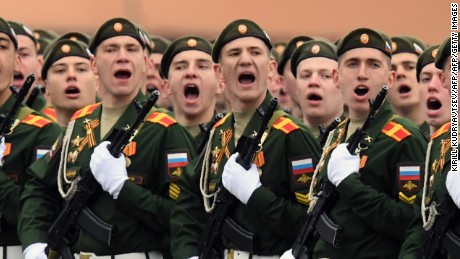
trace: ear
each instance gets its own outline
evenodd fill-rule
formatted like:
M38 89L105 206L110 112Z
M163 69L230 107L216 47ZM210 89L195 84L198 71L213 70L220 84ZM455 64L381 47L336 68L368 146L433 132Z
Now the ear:
M218 84L216 90L216 94L220 95L224 93L226 86L227 86L225 80L218 80Z
M95 75L99 75L98 72L96 61L96 60L95 56L91 56L90 61L91 69Z
M49 98L50 94L48 93L50 92L47 88L47 79L45 79L44 81L43 79L44 86L47 91L44 92L44 96L48 98Z
M164 92L166 97L170 96L172 95L172 91L170 85L169 86L169 82L166 78L164 81L164 85L163 92Z
M223 72L221 66L219 64L215 64L214 66L214 70L217 77L219 81L226 81L225 76L224 77Z
M339 89L340 89L340 87L338 83L339 78L338 71L335 67L332 71L332 76L333 82L336 88Z
M147 67L148 63L147 65L148 60L146 55L145 54L145 50L144 52L143 58L144 62L142 63L144 63L142 71L144 73L148 72L147 71Z
M277 62L274 60L270 60L269 63L269 75L268 73L269 80L274 76L277 71L276 68L277 70Z
M390 71L388 75L388 78L387 85L389 89L392 88L393 85L395 81L396 76L396 72L394 71Z

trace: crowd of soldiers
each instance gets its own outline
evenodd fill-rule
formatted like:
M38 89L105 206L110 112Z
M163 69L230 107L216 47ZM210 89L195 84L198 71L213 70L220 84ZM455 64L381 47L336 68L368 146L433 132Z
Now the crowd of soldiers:
M178 258L261 258L422 258L429 245L425 240L445 213L455 215L447 227L448 237L441 236L433 258L457 258L453 251L460 251L460 174L451 171L451 108L450 104L451 38L429 48L420 40L407 35L390 37L383 32L367 28L353 30L334 43L300 34L286 43L272 43L267 33L254 21L240 18L228 24L213 42L197 35L189 35L170 41L159 36L151 36L140 26L124 18L106 20L92 36L77 31L59 35L49 30L33 30L23 23L0 19L0 112L4 117L12 111L17 95L10 85L19 91L30 74L35 74L36 80L2 136L0 146L0 258L42 259L47 258ZM341 226L339 246L317 231L301 255L293 246L328 184L332 184L336 194L325 212L332 225ZM135 125L119 153L114 153L114 144ZM372 100L388 89L387 99L373 110ZM257 145L247 166L241 161L253 143ZM160 96L142 118L141 111L159 91ZM231 204L221 218L215 216L226 203ZM217 222L219 233L209 232L209 227ZM267 112L275 100L277 105L272 114ZM350 150L350 140L357 141L357 148ZM447 200L455 204L446 211ZM221 199L226 192L232 199Z

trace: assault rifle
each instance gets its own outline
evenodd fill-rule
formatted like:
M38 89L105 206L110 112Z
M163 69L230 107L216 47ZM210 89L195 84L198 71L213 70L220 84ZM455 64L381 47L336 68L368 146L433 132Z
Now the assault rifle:
M31 108L32 108L34 103L38 96L41 91L41 87L38 85L34 87L34 88L31 92L28 99L27 98L26 105Z
M324 146L328 137L329 133L333 130L340 124L341 120L341 118L339 117L335 117L331 124L326 129L323 124L319 127L321 136L320 145L322 147Z
M200 129L204 132L204 135L202 140L197 150L197 154L201 154L201 153L204 149L205 146L208 141L212 127L221 119L223 118L225 114L223 113L217 113L213 118L208 124L203 123L199 124Z
M63 209L48 231L48 245L46 249L49 259L57 259L61 253L63 259L74 258L70 248L74 240L77 233L76 225L78 224L97 239L108 244L109 246L113 246L115 242L117 231L116 227L105 222L100 219L89 209L86 206L90 198L100 189L100 185L95 179L91 171L87 170L82 176L75 194L70 201L68 201ZM159 97L159 91L154 91L143 106L137 99L135 103L138 110L138 115L136 119L130 127L116 131L113 135L114 137L111 142L107 147L110 153L114 157L120 157L124 148L130 141L139 126L144 122L145 118ZM108 231L91 231L91 227L101 228ZM85 220L81 221L83 214L87 218L91 218L93 222Z
M326 213L329 212L338 194L334 185L328 181L326 177L323 181L322 190L319 194L318 199L312 211L309 215L299 234L296 239L292 248L292 254L297 259L311 258L311 254L314 246L318 239L320 238L335 247L339 247L340 246L343 233L343 227L336 224L332 221ZM375 117L375 115L383 103L388 90L388 87L384 85L374 100L369 99L370 109L367 119L362 127L357 129L350 139L347 148L350 154L356 154L356 150L360 142L363 138L370 123Z
M432 227L426 236L424 244L417 258L422 259L447 258L448 254L452 258L460 258L460 238L450 230L451 226L455 219L457 219L459 214L459 210L448 193L446 193L437 211L441 214L436 219Z
M214 210L208 221L203 234L201 237L198 250L200 259L210 259L223 258L223 253L224 249L220 242L222 235L226 237L239 249L244 251L253 252L253 248L254 234L246 230L240 226L228 216L229 213L235 204L235 197L227 190L223 186L220 181L219 186L220 190L217 196ZM274 97L269 104L267 111L264 112L260 106L257 112L262 115L262 123L255 137L251 138L240 137L235 151L240 152L235 161L247 170L250 168L254 157L256 153L260 148L262 137L266 131L270 120L278 104L278 100Z

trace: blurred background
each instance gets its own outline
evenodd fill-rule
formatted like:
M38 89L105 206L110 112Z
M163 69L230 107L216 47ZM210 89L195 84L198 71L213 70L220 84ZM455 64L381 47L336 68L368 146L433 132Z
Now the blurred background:
M178 0L159 1L155 0L47 0L32 1L28 0L0 0L0 16L6 19L24 23L33 29L49 29L61 34L70 31L77 31L92 34L105 21L114 17L125 17L139 24L151 34L159 35L171 39L186 35L195 34L214 40L220 31L232 20L240 18L252 19L261 25L268 33L274 42L287 41L294 36L303 35L326 38L334 41L355 28L368 27L386 32L389 36L412 35L430 45L439 43L450 34L450 0L383 0L379 1L361 0L336 1L300 0L232 0L228 1L216 0L194 0L190 1Z

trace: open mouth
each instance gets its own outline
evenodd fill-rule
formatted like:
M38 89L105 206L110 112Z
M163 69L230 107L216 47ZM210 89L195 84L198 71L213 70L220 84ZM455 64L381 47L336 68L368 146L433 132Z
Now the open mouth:
M120 71L116 71L114 75L117 79L129 79L131 75L131 72L126 70L118 70Z
M248 85L253 83L255 80L255 76L253 74L247 73L243 73L245 74L241 74L238 78L239 83L244 85Z
M313 101L321 101L322 99L322 97L316 94L309 94L307 97L308 100Z
M191 100L197 99L199 95L199 90L197 86L193 84L189 84L185 86L184 95L186 99Z
M78 88L74 87L68 87L65 91L66 94L79 94L80 92L80 90Z
M14 80L23 80L24 79L24 75L23 75L20 73L14 73Z
M438 100L434 99L429 99L427 102L427 108L430 110L437 110L441 108L442 107L442 103Z
M363 86L360 86L356 88L354 92L355 92L356 95L361 96L367 95L366 94L370 91L369 90L368 88Z
M279 94L281 96L286 96L287 94L287 92L282 88L281 87Z
M410 92L411 90L411 88L410 87L406 85L402 85L399 89L399 93L401 94L405 94Z

